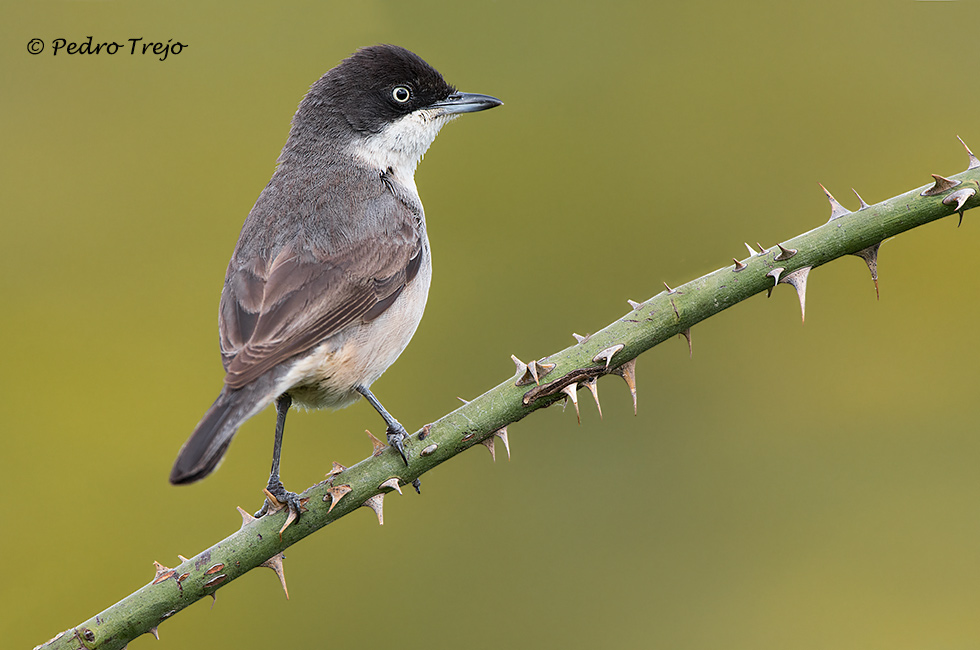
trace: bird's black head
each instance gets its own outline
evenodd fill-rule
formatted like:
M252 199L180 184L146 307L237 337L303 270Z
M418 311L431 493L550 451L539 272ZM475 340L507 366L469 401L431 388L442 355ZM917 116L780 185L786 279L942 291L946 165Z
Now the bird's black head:
M395 45L377 45L360 49L321 77L312 87L300 107L296 117L312 117L311 113L340 113L355 132L366 134L378 133L388 124L414 111L431 108L438 114L455 114L480 110L498 105L500 101L488 96L460 93L442 77L440 73L411 51Z
M395 45L378 45L360 49L327 73L313 85L304 103L315 104L310 108L329 108L342 114L355 131L363 133L377 133L387 124L404 115L446 99L455 92L455 88L446 82L441 74L414 53Z
M335 96L337 103L354 128L359 131L378 132L385 124L413 111L430 106L448 97L455 92L455 88L446 82L440 73L415 54L403 48L392 45L380 45L360 49L327 74L332 77L340 92Z
M353 153L360 163L381 169L393 168L410 175L444 123L460 114L488 109L501 104L496 98L484 95L459 92L444 80L441 74L412 52L394 45L379 45L361 49L322 76L311 88L297 110L288 141L280 158L280 165L296 160L301 164L319 163L339 152Z

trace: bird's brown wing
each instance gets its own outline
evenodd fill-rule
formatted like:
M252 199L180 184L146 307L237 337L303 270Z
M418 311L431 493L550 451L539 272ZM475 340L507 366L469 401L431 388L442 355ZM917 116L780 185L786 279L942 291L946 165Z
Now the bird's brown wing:
M247 385L280 363L313 348L348 325L376 318L392 304L418 271L423 257L423 235L411 225L414 220L405 219L383 238L348 243L341 249L325 253L301 247L295 242L285 245L270 259L258 255L239 264L233 259L229 267L221 300L219 323L222 354L226 372L225 382L232 390Z

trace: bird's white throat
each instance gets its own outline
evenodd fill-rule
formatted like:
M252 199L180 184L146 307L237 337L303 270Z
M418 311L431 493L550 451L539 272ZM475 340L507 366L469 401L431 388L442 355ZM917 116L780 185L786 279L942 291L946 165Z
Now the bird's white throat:
M414 180L414 174L418 164L444 125L457 116L441 114L435 109L420 109L404 116L387 125L379 132L357 140L353 146L353 155L372 168L384 172L390 170L394 180L417 192Z

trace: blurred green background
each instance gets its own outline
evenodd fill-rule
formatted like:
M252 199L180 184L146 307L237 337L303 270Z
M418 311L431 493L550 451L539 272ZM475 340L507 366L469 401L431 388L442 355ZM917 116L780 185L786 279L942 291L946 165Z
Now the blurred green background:
M462 90L497 95L506 106L449 125L417 172L434 250L434 280L425 317L412 345L374 388L387 407L413 430L512 374L511 353L528 360L553 352L625 313L627 298L640 300L745 256L744 241L772 245L825 222L830 212L817 181L854 209L853 185L871 204L967 167L956 134L980 152L976 50L979 3L898 1L609 3L259 2L226 3L32 2L7 2L0 31L3 213L0 222L3 350L0 395L4 477L0 635L6 648L29 647L83 621L152 579L152 560L171 565L238 529L236 506L258 509L268 468L274 418L269 411L245 424L220 471L200 484L177 488L166 483L174 455L222 385L215 318L223 274L242 222L272 172L295 108L311 82L359 46L390 41L417 51ZM980 648L977 301L980 215L968 213L961 229L949 218L889 241L880 253L881 302L860 259L845 258L811 274L806 326L789 287L748 301L695 328L693 361L683 340L670 342L640 357L638 417L619 378L600 381L605 420L584 395L581 427L570 410L549 409L511 427L512 461L477 448L424 477L423 496L388 497L383 528L366 509L287 551L288 603L271 572L256 571L160 626L167 648L337 646L435 648ZM364 428L380 433L378 417L363 402L341 412L293 414L285 444L282 476L294 490L319 481L335 460L350 466L370 453ZM49 55L51 39L85 40L175 40L189 45L178 57ZM25 50L35 36L49 45L36 57Z

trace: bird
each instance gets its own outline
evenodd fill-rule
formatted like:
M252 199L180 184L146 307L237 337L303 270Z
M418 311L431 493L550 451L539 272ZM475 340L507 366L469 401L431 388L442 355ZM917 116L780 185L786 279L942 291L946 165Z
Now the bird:
M188 484L206 477L219 466L236 432L245 421L274 403L277 415L268 493L298 517L301 504L297 494L286 490L279 476L280 458L287 411L294 405L312 409L345 407L364 397L385 420L388 442L408 465L405 429L382 405L369 388L407 347L423 315L431 277L431 256L423 208L414 179L415 169L442 127L458 116L499 106L503 102L489 95L459 92L417 54L393 44L362 47L314 82L299 105L273 175L246 218L226 272L219 308L220 352L226 375L220 393L179 451L168 480L173 484ZM267 499L257 517L278 506Z

